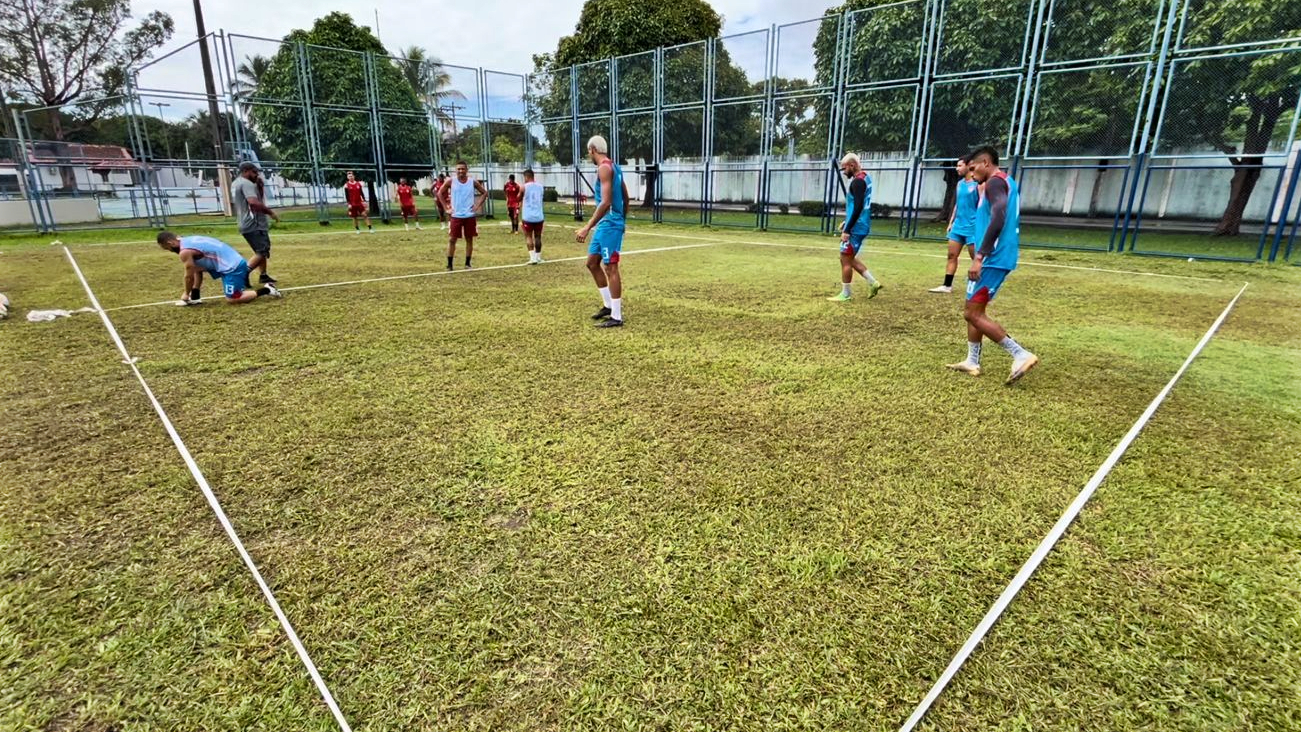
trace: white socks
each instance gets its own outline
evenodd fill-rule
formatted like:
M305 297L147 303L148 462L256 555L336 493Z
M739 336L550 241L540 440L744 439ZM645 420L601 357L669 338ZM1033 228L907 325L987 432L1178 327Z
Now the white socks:
M966 362L976 365L980 364L982 346L982 342L968 342L969 352Z
M842 283L842 292L843 296L848 297L852 297L852 290L851 283Z
M605 307L613 309L611 293L608 286L599 288L598 289Z
M622 320L622 302L621 297L617 299L612 299L610 307L612 311L611 316L613 320Z

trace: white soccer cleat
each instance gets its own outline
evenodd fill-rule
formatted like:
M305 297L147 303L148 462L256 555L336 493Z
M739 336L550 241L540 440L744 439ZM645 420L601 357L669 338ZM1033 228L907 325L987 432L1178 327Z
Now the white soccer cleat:
M404 230L406 231L410 231L410 227L408 224L404 224Z
M942 285L929 289L928 292L932 293L947 294L951 294L953 290L951 286Z
M268 290L268 296L275 298L281 298L285 295L277 288L273 285L268 284L266 286Z
M1010 385L1014 384L1039 364L1040 360L1037 356L1032 353L1026 352L1025 356L1013 362L1010 374L1005 384Z
M183 299L178 301L174 304L181 307L196 306L201 304L201 300L187 300Z
M946 365L948 369L968 374L973 377L977 377L981 375L981 369L979 365L966 360L960 362Z
M416 223L415 228L419 231L423 230L420 224L418 223Z

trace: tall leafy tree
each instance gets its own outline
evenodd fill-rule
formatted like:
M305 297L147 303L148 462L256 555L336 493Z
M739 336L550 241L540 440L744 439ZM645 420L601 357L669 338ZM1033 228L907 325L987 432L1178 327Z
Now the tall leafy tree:
M270 58L259 54L247 56L236 68L236 78L232 83L234 97L239 102L246 112L251 108L253 100L271 64Z
M391 178L423 171L428 152L430 129L418 94L398 67L383 60L389 55L368 27L358 26L346 13L334 12L316 20L310 30L296 29L283 38L285 42L271 60L257 91L258 99L299 101L299 74L295 54L298 41L307 44L312 103L326 108L316 110L316 127L326 183L337 186L346 181L346 165L376 165L371 123L383 125L383 147ZM285 161L308 161L312 156L301 105L255 105L250 113L251 121ZM370 112L364 68L367 53L374 54L380 115ZM307 177L308 169L287 165L284 173L291 177Z
M175 25L169 15L160 11L149 12L137 25L130 26L130 0L6 0L0 3L0 84L21 96L55 109L49 114L50 134L59 141L65 138L64 120L57 112L59 108L82 104L82 120L87 124L117 104L97 103L100 98L123 94L128 68L150 57L172 34Z

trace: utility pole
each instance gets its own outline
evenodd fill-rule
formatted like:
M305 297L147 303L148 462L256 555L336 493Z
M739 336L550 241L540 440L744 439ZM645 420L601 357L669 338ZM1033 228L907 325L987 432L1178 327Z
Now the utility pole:
M232 214L229 198L225 192L229 189L230 173L228 166L224 164L225 159L221 134L218 121L218 108L215 84L200 0L194 0L193 3L208 105L210 118L210 130L213 148L213 159L216 163L219 185L219 196L222 202L223 213L228 216Z

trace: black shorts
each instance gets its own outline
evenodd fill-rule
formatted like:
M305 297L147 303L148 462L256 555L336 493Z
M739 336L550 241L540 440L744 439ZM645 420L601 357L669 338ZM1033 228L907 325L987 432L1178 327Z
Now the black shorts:
M268 231L253 231L242 234L243 236L256 255L269 259L271 244Z

